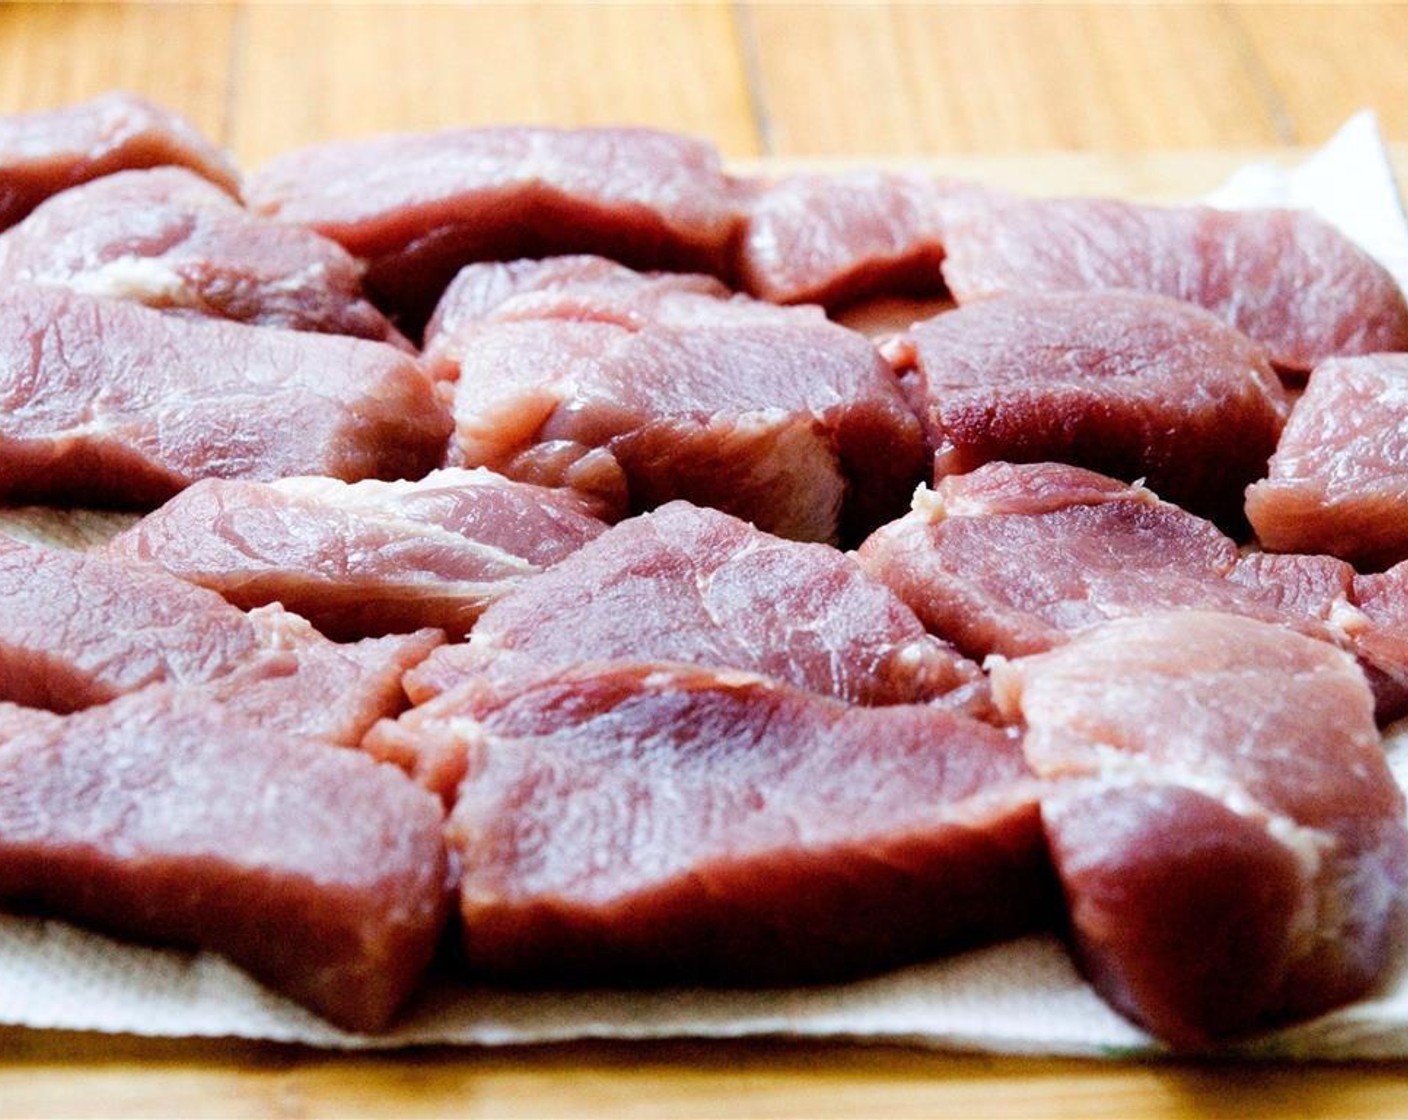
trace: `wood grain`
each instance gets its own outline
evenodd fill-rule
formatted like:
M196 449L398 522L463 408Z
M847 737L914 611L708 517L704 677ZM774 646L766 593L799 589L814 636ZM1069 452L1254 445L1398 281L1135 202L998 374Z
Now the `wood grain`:
M731 158L888 156L1037 193L1097 192L1167 200L1200 193L1267 146L1317 143L1360 105L1378 109L1402 175L1408 169L1408 8L1400 4L781 4L735 3L458 4L0 4L0 113L64 104L116 86L136 90L181 110L249 167L296 145L376 131L515 121L581 125L627 121L711 136ZM757 1042L344 1054L232 1041L173 1041L0 1028L0 1116L732 1116L1047 1118L1402 1117L1408 1094L1408 1066L1126 1064L986 1058L856 1046Z
M235 112L230 140L237 157L251 167L280 152L321 140L396 130L425 130L458 125L529 123L567 125L641 124L707 135L729 155L755 155L760 148L751 115L741 51L729 9L717 4L663 5L335 5L256 4L243 8L234 74Z

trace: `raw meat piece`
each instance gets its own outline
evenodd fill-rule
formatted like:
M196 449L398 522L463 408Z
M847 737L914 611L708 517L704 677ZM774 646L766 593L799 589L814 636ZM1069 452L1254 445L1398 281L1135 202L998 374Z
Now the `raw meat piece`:
M474 681L456 694L459 709L438 730L463 737L473 759L446 833L463 869L460 895L468 965L476 975L525 983L791 983L853 976L1034 928L1047 920L1051 894L1034 799L1015 734L925 705L862 709L753 676L655 663L599 666L497 691Z
M37 287L8 289L0 306L0 498L137 506L158 504L199 477L274 478L297 474L325 474L345 479L419 477L438 464L451 425L444 405L414 359L382 343L224 322L178 319L141 306Z
M1018 295L973 304L920 323L885 348L933 450L935 478L964 473L990 461L1071 463L1130 481L1143 478L1163 497L1230 526L1241 520L1244 487L1262 476L1291 406L1262 349L1206 311L1165 297L1115 291Z
M760 188L752 200L740 249L739 277L745 290L757 297L780 303L817 303L837 309L869 296L935 294L945 291L940 265L944 256L944 217L955 196L968 194L968 189L917 175L862 170L831 174L796 174Z
M724 299L647 276L532 288L533 273L519 277L520 292L435 337L426 366L435 378L459 379L455 389L456 452L466 466L487 466L509 476L542 484L594 487L596 496L614 502L625 489L634 513L680 498L722 508L782 536L814 540L856 537L897 512L922 471L922 436L892 374L868 340L829 321L816 308L781 308L743 297ZM499 266L470 266L492 269L485 285L500 284Z
M0 238L0 284L34 283L65 287L90 295L129 299L160 309L273 326L356 336L409 346L361 293L362 266L337 244L310 231L255 217L213 184L182 168L160 168L111 175L52 197Z
M584 253L600 254L636 267L728 274L746 192L723 174L717 151L701 141L646 129L575 129L500 127L336 142L283 155L262 169L247 185L252 206L287 222L309 225L369 261L368 288L413 323L426 315L456 272L469 262Z
M1386 765L1364 676L1346 653L1283 628L1225 614L1183 612L1106 623L1051 652L993 667L993 686L1006 711L1028 723L1023 749L1036 772L1054 783L1042 799L1042 816L1069 905L1073 940L1083 969L1111 1003L1174 1046L1193 1046L1318 1013L1360 997L1382 978L1394 959L1408 877L1408 842L1403 799Z
M341 639L435 626L463 638L487 605L604 531L606 524L590 514L588 503L571 491L554 491L506 480L488 471L440 470L416 482L365 481L349 485L333 479L306 477L263 483L213 479L197 482L109 544L112 555L158 566L186 580L220 592L229 601L246 608L276 602L309 619L329 636Z
M1408 715L1408 561L1394 566L1383 572L1355 576L1353 582L1353 601L1366 620L1365 625L1356 628L1352 635L1352 647L1365 671L1376 698L1376 716L1382 724Z
M70 187L117 171L167 165L185 166L237 196L241 177L227 156L198 133L186 119L128 93L114 92L63 109L0 116L0 231L20 221L44 199Z
M439 806L400 774L359 754L253 725L201 697L161 685L105 706L47 721L0 744L0 898L126 937L204 948L226 956L264 982L346 1030L381 1030L415 988L437 945L449 908L449 872Z
M1186 607L1223 611L1287 625L1327 641L1344 641L1353 570L1329 558L1239 559L1237 544L1210 523L1160 500L1148 490L1066 465L993 463L967 475L944 478L933 491L921 491L910 514L878 531L859 549L859 563L913 609L925 626L975 659L994 653L1015 656L1048 650L1077 632L1110 619Z
M959 303L1022 292L1127 288L1159 294L1201 305L1268 348L1272 362L1286 371L1305 372L1329 356L1408 349L1408 301L1386 269L1321 218L1308 212L1268 210L1223 211L1206 207L1159 208L1111 200L1079 199L1019 200L994 194L988 206L968 204L947 222L944 277Z
M979 668L926 634L915 616L884 587L866 577L851 559L825 546L780 540L721 513L677 502L617 526L488 608L467 644L442 648L406 676L405 686L414 703L423 703L477 674L519 680L587 661L665 660L753 672L856 704L930 703L981 714L986 711L986 685ZM367 746L414 768L442 793L452 792L463 758L402 753L402 741ZM413 725L437 715L423 707L405 717Z
M212 592L163 573L96 554L42 548L0 538L0 699L63 713L101 704L157 683L170 683L218 701L276 729L356 747L375 720L396 714L404 705L400 677L444 639L438 630L338 646L277 605L247 615Z
M1246 513L1262 544L1272 551L1326 552L1366 568L1382 568L1408 558L1408 355L1377 355L1328 361L1316 368L1294 409L1269 466L1269 477L1247 489Z

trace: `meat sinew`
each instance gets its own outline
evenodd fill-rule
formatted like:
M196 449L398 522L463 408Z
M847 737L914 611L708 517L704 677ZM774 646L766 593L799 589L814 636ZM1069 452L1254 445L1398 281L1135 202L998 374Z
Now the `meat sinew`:
M297 474L323 474L345 479L419 477L439 463L450 427L448 413L416 361L391 346L375 342L224 322L175 318L138 305L34 286L9 289L0 305L0 496L13 500L62 500L135 506L158 504L201 476L272 479Z
M0 238L0 284L33 283L63 287L91 295L133 300L163 310L287 328L357 336L408 345L361 293L362 266L336 243L313 232L253 216L222 190L183 168L160 168L112 175L54 196Z
M0 231L18 222L47 197L84 182L122 170L172 165L187 167L233 194L239 193L240 175L226 155L201 136L187 120L138 97L121 92L107 94L86 102L56 110L0 116Z
M1130 481L1144 479L1165 498L1229 525L1241 518L1244 487L1262 476L1291 406L1261 348L1208 312L1174 300L1132 292L1081 292L1019 295L972 304L921 323L885 348L926 431L936 478L970 471L988 461L1067 462Z
M498 690L473 681L456 693L459 710L439 730L464 737L472 760L446 833L463 869L460 893L467 961L476 975L522 983L785 983L853 976L1033 928L1047 920L1049 872L1040 840L1035 799L1015 735L929 706L859 708L753 676L653 663L599 666Z
M454 274L468 262L585 253L599 254L639 268L664 268L727 275L742 216L739 188L723 173L717 151L701 141L645 129L562 129L506 127L392 136L328 144L282 155L251 178L247 191L253 207L286 221L311 226L369 261L368 286L381 299L414 321L428 313Z
M110 543L109 553L159 567L215 591L246 609L276 601L310 620L331 637L342 639L434 626L462 638L488 604L601 533L607 526L590 513L590 504L574 493L509 481L488 471L446 469L416 481L343 483L332 478L302 477L263 483L213 479L197 482Z
M1365 567L1384 567L1408 558L1408 354L1385 354L1327 361L1315 369L1293 411L1269 467L1269 476L1247 489L1246 514L1263 545L1275 551L1326 552Z
M345 1029L381 1030L414 990L434 951L448 911L449 874L439 805L393 769L358 754L257 726L202 698L161 686L82 713L42 720L0 742L0 898L126 937L197 947L223 954L264 982Z
M780 535L813 541L856 536L898 512L922 470L922 434L891 373L868 339L828 321L817 308L781 308L740 296L729 300L646 276L629 281L614 273L608 279L532 290L532 274L514 279L518 294L494 303L478 318L457 313L458 329L437 333L427 365L433 376L458 379L455 388L456 453L469 466L484 466L529 482L569 485L627 503L637 513L677 497L726 510ZM503 274L497 265L488 267L496 285Z
M818 303L833 309L875 295L932 295L945 291L940 265L944 255L944 216L954 196L970 194L971 188L937 182L923 176L865 170L833 174L797 174L758 188L751 200L741 245L738 274L744 288L757 297L781 303Z
M1021 292L1123 288L1155 293L1201 305L1268 348L1272 361L1283 370L1305 372L1327 357L1408 349L1408 300L1385 268L1324 220L1309 212L1280 210L1223 211L1206 207L1158 208L1111 200L1079 199L1020 200L994 194L987 206L968 203L946 224L944 274L950 289L960 303Z
M1364 677L1347 653L1276 626L1224 614L1184 612L1109 622L1048 653L994 666L993 683L1001 704L1028 724L1024 747L1033 770L1054 783L1043 796L1041 813L1067 900L1076 953L1088 977L1112 1004L1174 1046L1194 1046L1318 1013L1363 996L1394 961L1408 876L1408 842L1403 797L1387 769Z
M1159 499L1150 491L1068 465L993 463L968 474L943 479L933 491L920 491L911 513L877 531L859 549L860 564L899 596L930 630L977 659L993 653L1015 656L1047 650L1079 631L1111 619L1176 609L1217 610L1284 624L1331 642L1347 641L1342 628L1359 622L1350 604L1353 569L1328 557L1240 557L1236 543L1208 522Z

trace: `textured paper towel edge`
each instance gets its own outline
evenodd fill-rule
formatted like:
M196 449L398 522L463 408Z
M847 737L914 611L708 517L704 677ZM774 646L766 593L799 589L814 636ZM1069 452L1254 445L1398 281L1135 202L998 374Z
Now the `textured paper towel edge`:
M635 993L613 991L520 994L431 983L393 1031L373 1038L346 1034L257 984L219 957L127 946L58 922L0 915L0 1023L38 1028L105 1031L168 1037L229 1036L341 1048L389 1048L430 1044L514 1044L584 1039L721 1038L763 1035L889 1041L957 1050L1007 1054L1106 1056L1158 1053L1148 1037L1109 1009L1081 980L1056 939L1034 937L848 985L761 993L693 990ZM1374 116L1366 112L1353 117L1328 145L1291 172L1270 165L1245 168L1207 200L1219 206L1290 205L1316 209L1384 263L1408 292L1408 228ZM1408 1057L1408 974L1391 980L1382 994L1322 1018L1242 1045L1236 1052L1249 1057ZM1408 775L1408 736L1395 737L1390 754L1401 780Z

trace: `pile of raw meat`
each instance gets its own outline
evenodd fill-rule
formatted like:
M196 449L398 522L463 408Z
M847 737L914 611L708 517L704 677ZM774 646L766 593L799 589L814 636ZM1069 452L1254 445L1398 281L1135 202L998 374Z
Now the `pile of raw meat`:
M338 1026L382 1030L434 970L500 985L801 985L846 979L1036 930L1062 932L1084 974L1114 1006L1173 1047L1197 1047L1317 1014L1370 992L1395 964L1408 889L1405 803L1385 764L1380 727L1408 713L1408 305L1383 267L1307 214L1025 198L889 172L738 178L701 142L649 131L500 128L344 142L288 154L245 179L183 120L133 97L0 120L0 660L0 902L135 939L217 951ZM933 316L880 338L843 326L866 300L932 297ZM121 532L58 542L68 509L129 510Z

